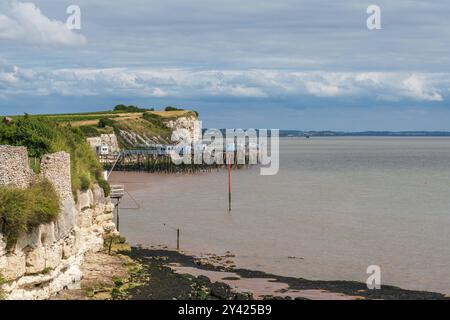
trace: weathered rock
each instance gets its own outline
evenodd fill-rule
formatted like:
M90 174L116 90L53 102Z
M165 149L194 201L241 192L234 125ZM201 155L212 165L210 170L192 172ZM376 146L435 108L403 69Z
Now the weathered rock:
M225 300L230 298L231 291L229 287L225 284L216 282L211 285L211 295L220 299Z
M26 271L26 259L25 255L21 252L19 253L9 254L5 256L6 258L6 267L2 271L3 276L7 279L10 280L14 280L24 275Z
M52 221L52 223L41 225L37 228L39 231L39 233L40 245L47 246L52 244L56 241L62 237L60 236L59 236L58 232L55 231L55 225Z
M39 229L36 228L25 234L22 234L19 238L16 243L15 250L13 251L21 251L26 248L30 248L28 247L34 248L40 245L40 234Z
M78 209L82 211L90 208L93 203L93 196L91 191L89 190L87 191L85 191L79 192L78 197Z
M80 227L83 228L88 229L92 227L93 223L93 210L89 209L82 211L80 218Z
M41 247L36 248L27 252L26 257L26 274L35 274L43 271L46 267L46 251L45 247L41 246Z
M187 134L187 138L194 142L199 140L201 136L201 123L196 116L188 116L186 117L179 117L175 119L171 120L165 122L165 125L175 131L178 130L185 130Z
M242 293L236 293L235 296L235 300L253 300L254 298L253 299L253 294L250 292L246 293L248 292L244 292Z
M209 285L211 282L209 278L205 276L201 275L200 274L197 278L197 282L198 280L199 284L204 285Z
M102 214L95 217L95 222L100 225L102 225L104 223L111 222L113 219L113 214L111 213L105 213L107 214Z
M77 220L76 221L77 211L73 199L66 199L62 204L62 208L58 219L56 223L55 234L58 240L63 238L67 236L72 230L76 224Z
M71 236L68 236L64 241L63 246L62 257L63 259L67 259L71 256L75 254L76 254L77 251L75 238L72 234Z
M52 269L57 267L61 261L62 259L62 245L56 244L49 247L46 247L45 256L45 268L50 268Z
M93 189L92 191L93 195L93 202L95 206L104 204L105 202L104 190L98 186L96 184Z

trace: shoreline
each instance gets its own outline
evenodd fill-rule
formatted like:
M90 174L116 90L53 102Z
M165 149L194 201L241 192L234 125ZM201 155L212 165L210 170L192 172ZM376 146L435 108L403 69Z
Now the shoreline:
M132 281L140 283L137 287L128 290L129 299L136 300L159 299L166 300L181 299L194 300L213 299L236 300L270 299L327 300L359 300L372 299L395 300L449 300L450 298L444 294L433 292L409 290L383 284L380 290L369 290L365 283L353 281L333 281L311 280L300 278L280 276L260 271L239 268L216 263L219 257L212 254L210 259L200 258L172 250L137 247L131 247L131 251L123 253L142 265L145 272L132 276L137 278Z

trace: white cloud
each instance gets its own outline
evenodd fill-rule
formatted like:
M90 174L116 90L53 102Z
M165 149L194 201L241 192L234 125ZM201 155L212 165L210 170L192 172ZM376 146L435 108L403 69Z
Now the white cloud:
M450 73L420 73L414 75L398 72L317 72L296 72L281 70L200 70L172 68L151 69L147 68L64 69L41 71L20 68L0 61L0 90L5 96L32 95L95 96L109 97L114 96L132 97L177 98L230 98L261 99L283 97L289 98L306 97L335 97L373 99L384 101L416 100L421 101L443 101L445 97L438 92L445 92L450 85Z
M309 93L316 96L323 96L327 97L328 96L330 97L339 95L339 87L337 87L337 86L319 82L314 82L306 81L305 85Z
M424 77L420 75L414 74L410 76L410 77L403 81L403 83L406 89L411 95L414 98L418 100L431 101L443 101L443 97L433 88L427 88Z
M45 16L35 4L28 2L11 1L0 7L4 12L0 13L0 39L21 41L30 44L63 45L69 46L82 45L86 43L86 38L82 35L78 34L67 28L65 23L57 20L52 20Z

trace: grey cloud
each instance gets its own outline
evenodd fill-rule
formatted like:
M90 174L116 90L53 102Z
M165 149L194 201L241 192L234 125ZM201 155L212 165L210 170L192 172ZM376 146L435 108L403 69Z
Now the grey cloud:
M200 68L211 69L221 68L228 69L262 68L273 69L344 71L383 71L392 70L432 72L442 70L442 66L450 66L450 44L447 40L450 32L450 23L447 18L450 11L450 7L445 0L429 2L404 0L392 1L383 0L377 1L382 10L382 31L367 31L365 22L367 17L365 8L374 1L358 0L341 1L321 0L248 1L166 0L147 1L133 0L125 2L99 0L95 1L77 0L82 10L83 32L90 40L86 47L60 53L46 53L44 57L55 56L59 67L75 65L94 67L131 67L135 66L156 67ZM72 2L64 0L56 4L51 0L35 0L36 5L51 17L65 18L65 8ZM13 51L18 52L13 46L5 48L7 59L13 58L22 65L26 64L30 56L25 54L13 57Z

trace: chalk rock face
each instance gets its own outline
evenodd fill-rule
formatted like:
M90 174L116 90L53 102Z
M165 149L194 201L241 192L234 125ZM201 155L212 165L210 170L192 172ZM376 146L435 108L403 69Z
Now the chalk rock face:
M62 204L60 214L58 220L56 221L55 232L56 239L62 239L68 236L73 229L76 224L78 211L76 210L75 203L72 199L66 199Z
M36 248L28 252L26 256L26 273L29 274L35 274L43 271L46 267L46 248L42 246L37 248Z
M57 243L45 248L45 268L55 269L60 263L62 259L62 244L58 243Z
M197 117L193 116L188 116L186 117L180 117L176 119L164 122L166 126L175 131L176 130L187 130L188 134L188 137L192 140L190 141L195 142L199 140L201 136L202 127L200 122Z
M13 280L17 279L21 277L25 274L26 270L26 257L24 253L22 252L17 252L19 253L15 253L6 255L6 265L4 269L2 269L2 275L8 280Z
M117 137L114 133L112 134L102 134L98 137L95 137L87 138L87 142L91 145L91 147L95 148L103 146L107 146L109 150L109 152L114 153L120 151L120 150Z
M0 233L0 274L9 281L3 287L8 299L46 299L64 289L77 287L82 277L81 267L86 252L102 250L104 237L108 234L117 232L112 221L112 205L109 199L104 197L103 189L96 185L90 190L78 193L78 204L73 200L70 178L70 158L68 154L61 152L55 154L43 156L41 168L41 175L47 178L53 185L60 196L61 203L58 221L36 227L26 234L22 234L13 248L7 248L6 239ZM0 166L0 185L9 185L27 187L31 181L37 177L29 170L26 149L0 146L0 160L7 160L8 166ZM5 155L6 151L14 153L11 155Z
M94 203L94 198L93 194L91 190L86 190L88 191L82 191L78 193L78 210L82 211L90 208Z

